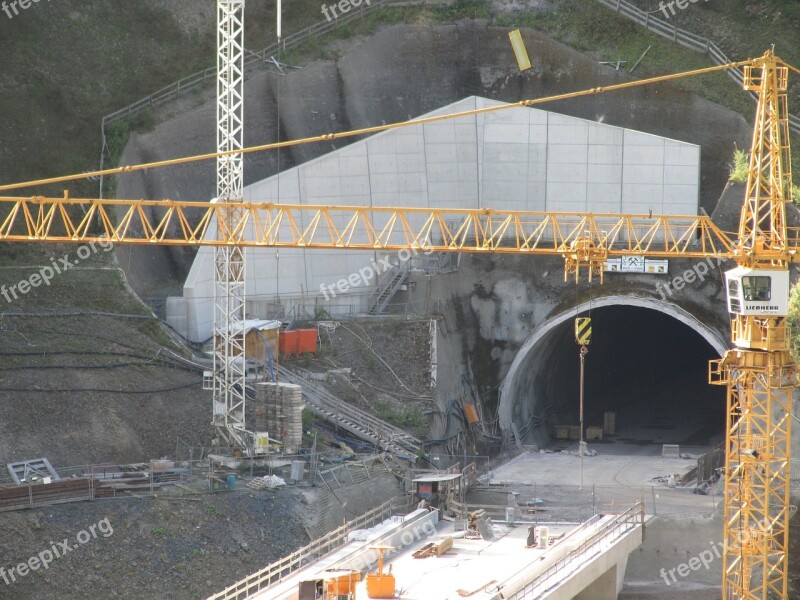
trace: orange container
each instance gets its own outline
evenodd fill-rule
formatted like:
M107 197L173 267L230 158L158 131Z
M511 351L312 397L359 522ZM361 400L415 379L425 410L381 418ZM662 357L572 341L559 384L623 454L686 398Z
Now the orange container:
M297 330L289 330L280 332L279 337L279 351L281 355L298 356L305 353L317 354L317 329L299 329Z
M309 353L316 354L317 350L317 329L300 329L296 331L299 335L298 348L298 354Z
M472 425L479 422L478 414L476 408L474 404L468 404L470 403L464 405L464 409L468 423Z
M298 353L297 350L299 343L299 338L298 331L294 330L289 330L285 331L281 331L279 335L279 353L282 355L293 355Z

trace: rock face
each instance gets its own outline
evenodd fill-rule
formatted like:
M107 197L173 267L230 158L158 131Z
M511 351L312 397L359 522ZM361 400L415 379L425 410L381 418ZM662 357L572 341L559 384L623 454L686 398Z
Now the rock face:
M520 74L508 43L507 29L492 27L476 20L449 25L389 27L366 39L352 40L336 59L318 61L285 77L268 73L256 75L247 82L245 106L245 145L253 145L409 119L473 94L510 102L622 82L625 76L531 30L523 33L534 68ZM727 177L727 167L735 143L746 147L750 134L747 123L738 115L686 92L667 86L652 86L540 105L544 109L698 144L702 147L701 205L711 213ZM123 156L124 165L210 151L215 147L215 106L212 100L156 127L151 133L132 136ZM116 250L134 288L160 310L164 296L176 294L193 258L194 250L175 248L124 248ZM214 196L215 172L213 161L120 177L118 196L128 198L164 198L206 200ZM347 143L342 141L303 145L246 157L245 184L258 181L288 167L305 162Z

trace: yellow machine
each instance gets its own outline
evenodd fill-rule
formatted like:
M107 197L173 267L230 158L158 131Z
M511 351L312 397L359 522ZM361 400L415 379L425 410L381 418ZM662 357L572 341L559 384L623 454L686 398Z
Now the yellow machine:
M356 585L361 581L361 575L359 571L341 571L330 574L325 580L325 600L355 600Z
M389 546L377 546L371 548L378 551L378 560L377 573L371 573L366 576L366 585L368 598L373 599L389 599L394 598L396 589L395 578L391 573L383 573L384 559L383 553L387 550L392 550L393 548Z

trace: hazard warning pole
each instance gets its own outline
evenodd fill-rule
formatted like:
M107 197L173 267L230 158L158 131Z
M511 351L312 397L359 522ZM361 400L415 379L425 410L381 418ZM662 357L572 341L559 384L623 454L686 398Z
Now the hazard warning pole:
M586 443L584 439L585 430L584 425L584 387L585 357L588 352L587 346L591 343L592 330L590 317L578 317L575 321L575 335L576 341L580 346L579 354L580 358L579 410L579 425L580 429L578 450L580 467L580 484L579 491L583 491L583 460L586 450Z

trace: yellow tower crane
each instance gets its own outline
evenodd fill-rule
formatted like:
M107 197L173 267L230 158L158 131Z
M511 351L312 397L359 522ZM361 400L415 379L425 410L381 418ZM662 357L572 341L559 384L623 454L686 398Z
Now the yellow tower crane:
M758 96L746 191L737 240L732 238L705 216L675 216L528 212L521 211L294 205L288 204L85 199L33 197L0 197L0 242L111 242L122 244L233 247L286 247L312 249L394 250L421 249L442 252L507 253L563 256L566 276L603 275L603 263L610 257L627 255L661 258L719 258L737 261L738 266L725 274L733 347L723 359L710 362L710 382L728 387L726 443L723 600L788 599L788 538L792 393L798 382L798 368L791 355L787 322L790 263L799 262L800 233L787 227L785 205L790 202L791 176L787 98L789 70L798 71L768 51L764 56L736 63L476 110L217 153L1 186L0 192L103 175L110 175L372 133L384 130L596 94L744 66L744 88Z

